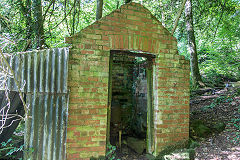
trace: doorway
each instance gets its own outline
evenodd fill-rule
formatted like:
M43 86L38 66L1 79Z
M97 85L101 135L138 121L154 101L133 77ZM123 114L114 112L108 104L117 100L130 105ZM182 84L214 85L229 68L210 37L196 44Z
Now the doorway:
M129 51L113 50L110 54L109 78L108 113L108 142L112 145L117 147L120 151L125 148L129 148L138 154L148 153L152 152L153 140L153 98L152 94L153 82L153 67L152 62L155 57L151 54L133 52Z

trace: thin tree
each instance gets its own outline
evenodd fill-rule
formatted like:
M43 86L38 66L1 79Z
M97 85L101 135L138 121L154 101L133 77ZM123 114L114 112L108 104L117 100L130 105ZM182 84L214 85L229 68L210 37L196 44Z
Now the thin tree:
M32 19L31 14L32 16L31 11L31 0L26 0L25 5L24 2L21 0L19 0L20 10L23 15L24 15L26 28L26 39L31 39L32 31Z
M97 5L96 16L96 20L100 20L98 19L102 18L103 4L103 0L97 0Z
M172 33L173 35L177 27L178 23L179 20L183 11L184 7L186 3L186 0L184 0L181 6L178 14L175 21L174 26L172 30Z
M74 7L73 16L72 28L72 32L71 32L73 36L75 33L75 28L76 24L75 23L76 17L75 19L76 13L76 1L78 0L74 0L73 9Z
M35 48L39 49L43 48L44 42L45 44L44 39L44 33L43 22L42 7L41 0L33 0L32 3L33 20L34 37L33 48Z
M194 88L195 87L199 86L202 87L204 86L199 70L198 61L196 46L194 31L193 20L192 9L192 5L191 0L187 0L186 2L185 9L186 27L187 31L188 43L188 50L190 54L190 63L191 75Z

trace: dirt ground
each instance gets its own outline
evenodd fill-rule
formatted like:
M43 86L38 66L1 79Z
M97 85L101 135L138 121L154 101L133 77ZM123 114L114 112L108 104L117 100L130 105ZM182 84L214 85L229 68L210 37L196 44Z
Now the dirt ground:
M236 89L229 90L223 89L217 89L212 92L207 92L200 96L196 96L190 99L190 121L199 120L206 122L206 125L210 127L214 124L221 122L225 124L225 129L220 132L215 132L211 134L204 138L197 138L199 145L195 150L195 160L240 160L240 98L239 94L240 93L236 94ZM138 155L132 150L126 146L123 146L122 152L117 151L117 158L124 160L144 160L153 159L147 155Z
M190 120L191 121L198 119L202 120L210 124L213 124L219 122L223 122L226 126L222 132L209 135L207 138L204 138L199 141L200 146L195 149L196 153L195 160L240 160L240 96L236 94L236 90L229 90L223 89L215 92L214 94L210 93L205 93L205 95L196 97L191 99L190 107L191 106L190 113L191 111ZM214 103L216 105L210 105Z

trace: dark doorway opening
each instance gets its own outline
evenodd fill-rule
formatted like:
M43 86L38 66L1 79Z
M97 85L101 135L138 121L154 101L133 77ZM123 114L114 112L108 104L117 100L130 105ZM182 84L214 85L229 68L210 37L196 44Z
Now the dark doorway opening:
M121 151L127 148L132 150L136 153L140 155L144 153L148 153L150 147L151 149L152 141L153 118L152 111L152 62L154 57L152 55L126 51L111 51L110 61L110 65L109 100L109 110L108 118L109 116L108 130L109 134L108 138L111 145L117 146L117 149Z

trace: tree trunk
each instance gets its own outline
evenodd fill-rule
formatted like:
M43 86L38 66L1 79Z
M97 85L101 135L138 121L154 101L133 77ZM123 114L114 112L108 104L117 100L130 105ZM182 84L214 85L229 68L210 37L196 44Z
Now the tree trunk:
M186 0L184 0L182 4L178 14L175 21L174 26L172 30L172 33L173 35L177 27L178 23L179 20L183 11L184 7L186 3Z
M188 41L188 50L190 53L190 63L191 75L194 88L198 86L203 87L204 85L202 81L201 76L199 72L198 60L196 46L195 38L194 33L193 21L192 8L191 0L187 0L185 8L186 24L187 33Z
M76 26L75 22L76 10L76 0L74 0L74 2L73 9L74 7L73 16L72 29L71 35L74 35L75 33L75 24Z
M20 11L21 11L25 19L26 31L26 39L31 39L32 29L32 24L31 9L31 0L26 0L25 5L24 2L20 0L19 3L20 7Z
M33 27L34 35L33 48L38 49L39 49L43 48L44 42L44 37L43 20L42 9L41 0L33 0L32 3L33 20Z
M29 39L31 39L32 31L32 24L31 9L31 0L26 0L26 13L25 17L26 15L26 20L27 34L26 38Z
M103 0L97 0L97 5L96 16L96 20L100 20L98 19L102 18L103 4Z

